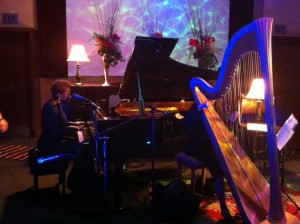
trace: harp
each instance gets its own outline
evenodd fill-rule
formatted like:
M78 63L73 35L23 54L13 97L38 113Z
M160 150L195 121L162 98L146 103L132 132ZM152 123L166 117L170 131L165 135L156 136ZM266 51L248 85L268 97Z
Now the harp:
M277 151L276 132L276 125L274 105L273 90L271 47L271 34L273 18L263 18L254 21L240 30L233 36L228 45L225 52L219 76L214 86L210 85L200 78L193 78L190 82L190 87L192 91L199 110L203 109L202 117L213 144L215 151L223 169L225 176L232 193L243 219L247 223L300 223L293 215L284 212L281 199L281 193L279 177L279 160ZM270 182L267 181L254 164L240 144L237 136L234 135L234 131L229 129L216 111L208 102L208 100L216 100L225 98L236 79L234 75L239 71L240 81L243 80L240 61L244 64L251 64L251 60L254 60L253 64L259 65L254 70L246 73L260 73L265 85L264 96L265 118L265 122L267 126L267 147L269 163ZM240 92L234 86L233 91ZM236 102L236 100L230 100Z

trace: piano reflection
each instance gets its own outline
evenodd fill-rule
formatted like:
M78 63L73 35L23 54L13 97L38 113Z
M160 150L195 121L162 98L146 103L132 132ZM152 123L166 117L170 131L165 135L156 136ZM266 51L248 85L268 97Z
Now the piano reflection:
M193 96L189 86L189 81L194 77L200 77L208 81L217 79L218 72L199 68L183 64L169 57L179 39L173 38L162 38L136 37L133 50L128 62L124 77L117 96L111 96L109 100L113 100L107 110L108 119L99 119L98 124L98 129L99 133L106 131L109 137L107 144L108 161L114 164L115 178L118 184L112 184L118 187L122 186L121 181L123 166L127 159L145 156L151 159L151 150L149 146L149 142L151 138L152 127L150 118L154 115L154 120L155 145L163 150L162 146L171 142L174 137L186 134L181 119L176 119L177 113L183 114L188 111L193 102ZM75 110L76 114L69 113L68 116L74 120L89 120L90 116L90 111L80 112L85 110ZM120 204L120 189L117 189L117 199L116 204ZM136 117L131 122L127 122L117 128L112 128L134 117ZM80 108L85 109L79 102ZM162 153L158 149L157 154ZM77 104L73 102L73 106ZM175 149L173 152L175 157Z

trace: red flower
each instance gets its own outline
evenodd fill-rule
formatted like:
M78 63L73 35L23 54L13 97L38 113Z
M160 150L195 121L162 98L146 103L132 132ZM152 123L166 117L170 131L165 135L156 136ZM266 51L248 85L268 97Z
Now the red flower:
M96 38L95 40L97 44L102 44L102 42L103 40L99 38Z
M111 35L113 36L110 38L114 41L119 41L120 40L120 36L119 36L115 33Z
M199 41L196 39L190 39L189 41L189 45L196 47L199 46Z
M104 40L102 42L102 46L108 48L113 48L114 46L111 42Z
M215 42L215 38L207 35L205 35L204 40L206 46L210 46L212 42L213 44Z
M210 41L211 39L211 37L207 35L204 36L205 41Z
M205 51L205 49L202 45L198 45L197 48L198 51L203 52Z
M160 33L153 33L151 36L151 37L162 38L164 36Z
M210 37L206 35L205 37L204 35L204 42L205 46L210 46L211 43L210 38Z

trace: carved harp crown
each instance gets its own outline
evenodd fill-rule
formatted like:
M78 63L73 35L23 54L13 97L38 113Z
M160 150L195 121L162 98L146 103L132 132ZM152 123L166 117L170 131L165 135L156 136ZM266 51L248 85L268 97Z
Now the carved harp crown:
M210 135L214 148L225 174L226 178L241 214L245 222L250 223L260 223L267 219L280 222L286 219L282 204L279 177L278 157L276 141L276 127L273 92L272 66L271 49L271 42L272 18L262 18L255 21L241 29L231 39L225 52L219 76L215 86L211 86L200 78L193 78L190 83L190 87L194 95L195 100L198 105L199 111L207 103L207 99L218 99L224 96L229 88L233 78L233 74L237 63L247 52L258 52L262 76L265 86L265 119L267 126L267 136L270 176L270 185L249 158L237 141L235 136L226 127L212 106L203 109L202 118Z

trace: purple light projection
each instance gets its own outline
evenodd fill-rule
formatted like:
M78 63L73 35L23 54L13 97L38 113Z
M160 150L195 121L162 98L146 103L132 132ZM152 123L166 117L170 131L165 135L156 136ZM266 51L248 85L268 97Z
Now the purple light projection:
M103 68L101 58L97 53L97 49L94 45L94 40L91 38L95 29L95 23L94 18L89 0L66 0L67 14L67 39L68 55L73 44L79 44L84 45L90 62L83 62L81 68L82 75L87 76L103 76ZM151 0L152 9L156 9L158 21L161 20L165 25L163 36L171 38L180 38L171 55L171 57L179 62L194 66L198 65L196 61L188 56L189 40L192 36L182 7L178 0ZM133 49L134 40L136 36L147 36L142 17L143 1L139 0L123 0L122 5L120 10L119 21L116 31L121 38L122 45L120 45L125 62L121 62L115 67L110 69L110 76L123 76L131 53ZM218 56L219 64L222 60L224 51L228 42L228 28L229 6L229 0L223 0L220 2L224 5L220 9L225 11L225 15L221 20L214 33L216 40L216 45L224 50ZM74 76L76 73L76 62L68 62L68 76ZM206 2L213 4L214 0L207 0ZM108 0L104 0L102 4L107 4ZM165 16L168 15L167 22Z

